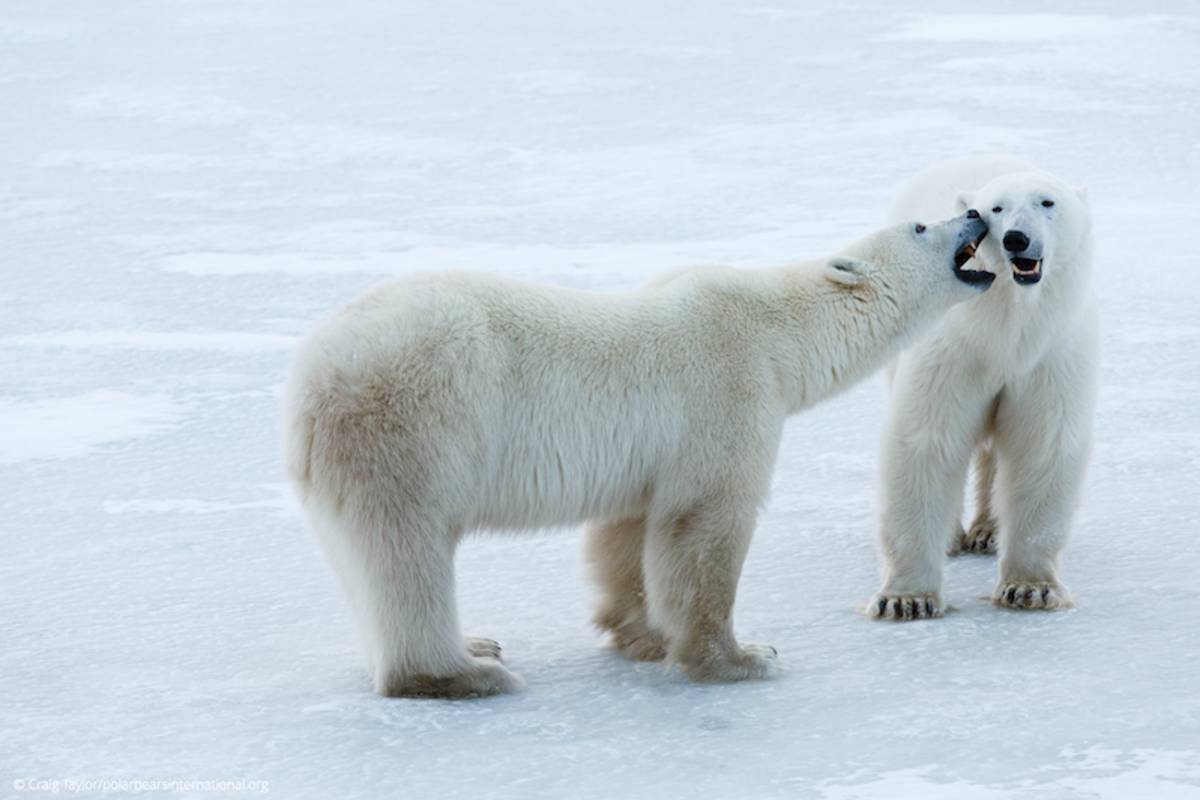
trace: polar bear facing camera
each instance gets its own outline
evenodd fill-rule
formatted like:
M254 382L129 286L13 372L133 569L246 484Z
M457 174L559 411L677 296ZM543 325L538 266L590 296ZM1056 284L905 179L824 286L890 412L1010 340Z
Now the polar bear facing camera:
M332 317L301 346L293 365L285 400L285 446L290 476L351 604L365 641L376 692L389 696L471 697L509 692L522 683L502 662L494 640L462 636L455 601L454 552L464 535L477 530L531 529L591 522L589 547L605 596L600 619L624 654L641 659L670 658L695 680L728 681L768 677L779 668L773 647L738 644L730 621L738 579L774 462L784 419L873 372L914 335L955 304L978 296L994 279L970 260L987 229L983 221L962 216L941 224L898 224L858 242L840 256L771 270L700 269L683 271L637 292L604 294L545 287L481 274L452 273L401 280L377 288Z
M1054 609L1069 606L1071 597L1061 580L1059 561L1078 500L1090 452L1098 373L1097 303L1092 285L1092 224L1084 192L1022 162L1007 158L985 157L950 161L917 177L901 192L892 217L943 214L969 208L987 222L991 233L980 249L979 258L999 276L990 292L951 310L929 333L901 355L891 370L890 423L883 441L880 540L884 563L884 586L867 606L874 617L903 620L942 616L942 561L946 551L999 552L999 580L991 597L997 605L1018 609ZM975 518L965 531L961 523L965 480L973 453L976 465Z

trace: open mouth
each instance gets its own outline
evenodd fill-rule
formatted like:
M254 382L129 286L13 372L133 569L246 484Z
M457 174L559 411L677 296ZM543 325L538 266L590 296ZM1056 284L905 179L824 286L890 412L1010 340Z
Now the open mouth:
M1014 280L1019 284L1028 285L1037 283L1041 278L1041 260L1018 257L1013 257L1011 260Z
M964 269L965 265L974 258L978 246L986 234L986 232L978 238L963 245L954 255L954 271L959 280L972 285L987 286L991 284L995 278L995 274L985 270Z

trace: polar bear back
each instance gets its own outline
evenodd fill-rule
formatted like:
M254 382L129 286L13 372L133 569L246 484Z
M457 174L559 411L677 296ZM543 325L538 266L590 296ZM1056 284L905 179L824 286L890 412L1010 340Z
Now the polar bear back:
M958 157L942 162L906 182L901 188L888 216L889 224L911 221L929 221L947 218L962 213L962 209L957 207L957 197L960 192L976 190L996 177L1007 174L1034 171L1035 167L1017 158L1000 155Z
M559 525L638 505L652 481L670 479L669 465L683 450L717 465L728 449L753 437L754 414L749 414L741 394L764 395L762 354L730 332L748 327L743 320L767 276L706 268L636 292L596 294L530 284L482 274L448 274L403 280L379 288L351 305L315 333L299 354L290 392L291 415L313 431L296 449L293 472L301 483L322 484L309 465L376 452L386 454L386 471L413 483L446 485L439 497L463 511L465 527L532 528ZM312 450L346 450L344 456L310 457Z

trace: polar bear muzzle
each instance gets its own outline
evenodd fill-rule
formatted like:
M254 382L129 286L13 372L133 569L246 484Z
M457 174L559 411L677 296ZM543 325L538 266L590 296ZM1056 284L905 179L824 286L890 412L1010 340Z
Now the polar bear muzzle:
M1041 246L1031 240L1027 234L1020 230L1013 229L1006 232L1002 240L1005 251L1009 253L1012 266L1014 279L1018 284L1027 285L1035 284L1041 280Z
M988 233L988 228L979 216L977 212L973 215L969 212L953 221L962 225L957 238L954 256L954 274L961 282L986 288L995 280L995 274L985 270L974 270L964 268L974 257L979 245Z

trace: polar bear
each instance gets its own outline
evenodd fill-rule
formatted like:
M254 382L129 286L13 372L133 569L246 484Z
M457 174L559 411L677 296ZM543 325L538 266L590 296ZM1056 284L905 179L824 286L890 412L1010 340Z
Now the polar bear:
M941 224L901 224L865 238L836 257L769 270L699 269L682 271L637 292L602 294L539 286L483 274L451 273L400 280L375 289L327 321L300 347L285 396L285 449L290 476L348 597L364 637L376 691L386 696L471 697L513 691L522 681L502 664L496 641L462 636L454 597L453 553L465 534L484 529L535 529L591 521L589 548L607 596L601 618L627 656L644 659L668 656L696 681L728 681L767 677L778 670L773 647L737 644L730 621L736 587L787 416L833 394L877 369L908 340L954 304L977 296L996 276L968 267L987 225L964 215Z
M1005 157L976 157L946 162L915 178L900 194L892 218L938 215L968 209L986 221L992 233L978 252L987 268L1012 278L998 280L989 292L951 310L928 334L899 356L891 371L890 419L883 444L879 539L885 564L883 586L866 608L873 617L900 620L942 616L942 557L948 552L999 552L999 581L991 597L998 606L1020 609L1055 609L1070 606L1070 595L1060 579L1059 563L1089 457L1098 372L1097 302L1092 285L1093 228L1084 192L1023 162ZM964 533L961 523L964 486L973 451L976 459L976 515Z

